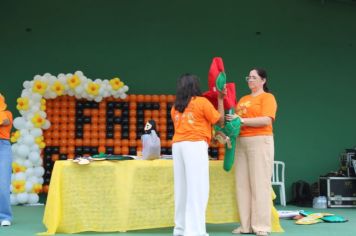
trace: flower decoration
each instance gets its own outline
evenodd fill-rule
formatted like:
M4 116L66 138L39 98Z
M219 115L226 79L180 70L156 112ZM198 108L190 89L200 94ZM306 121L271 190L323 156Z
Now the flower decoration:
M38 194L42 191L42 185L40 184L34 184L32 188L32 192Z
M21 97L17 99L17 104L16 108L20 111L27 111L29 108L29 99L26 97Z
M91 95L95 95L94 96L99 94L100 85L94 82L89 82L86 88L87 93Z
M64 95L63 94L65 88L63 84L59 81L55 81L53 85L51 86L51 90L56 93L57 97L58 96Z
M110 80L110 84L113 90L118 90L124 86L124 83L118 78L114 78Z
M75 75L71 76L71 77L67 79L68 86L72 89L73 89L80 85L81 82L79 77L78 75Z
M13 192L16 193L20 193L25 192L25 180L15 180L12 182Z
M17 131L13 132L11 136L10 140L12 143L16 142L21 135L20 131L18 129Z
M47 83L43 82L39 80L37 80L36 82L35 80L32 90L35 94L36 93L43 95L46 91L47 87Z
M12 170L14 173L18 173L26 171L26 167L22 166L15 162L13 162L12 165Z
M41 116L39 113L37 113L33 116L32 120L31 120L35 127L38 128L42 127L45 122L45 119L42 117Z
M17 131L12 133L11 140L12 144L13 158L12 171L13 169L12 182L11 204L15 205L21 203L33 203L33 195L36 195L42 191L43 177L44 170L42 166L41 149L45 148L46 144L41 129L48 129L51 124L46 118L46 99L53 99L59 96L67 95L74 96L78 99L86 99L92 101L100 102L103 98L110 97L125 99L129 88L118 78L107 80L98 79L94 80L88 79L80 70L72 74L61 74L54 76L48 73L34 76L33 81L25 81L23 84L22 96L17 99L17 108L20 112L21 116L15 118L13 123L14 127Z

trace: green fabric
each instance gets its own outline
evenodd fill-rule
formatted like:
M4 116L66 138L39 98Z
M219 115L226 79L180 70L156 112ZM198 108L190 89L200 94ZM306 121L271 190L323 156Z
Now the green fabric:
M220 91L222 91L224 89L226 82L226 74L224 72L220 72L216 80L216 88Z
M230 138L231 144L231 148L229 148L225 143L225 148L224 163L223 167L225 171L230 171L234 163L235 152L236 146L236 139L238 136L240 132L241 122L239 118L237 118L226 122L224 127L222 128L219 126L215 125L214 127L215 131L220 131ZM229 113L233 111L233 109L231 109L227 112Z

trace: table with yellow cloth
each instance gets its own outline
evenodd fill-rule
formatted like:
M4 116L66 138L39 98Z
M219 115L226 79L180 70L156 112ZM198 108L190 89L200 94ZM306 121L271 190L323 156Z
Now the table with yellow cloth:
M130 230L169 227L174 225L173 161L169 160L155 160L151 161L137 160L127 161L100 161L92 162L88 165L79 165L70 161L56 161L52 174L43 220L48 232L41 234L69 233L76 233L86 231L95 231L106 232L115 231L124 232ZM207 213L207 223L224 223L239 222L235 197L234 176L233 171L225 172L222 167L224 161L210 161L210 192ZM272 215L272 232L282 232L283 230L280 225L277 211L273 206Z

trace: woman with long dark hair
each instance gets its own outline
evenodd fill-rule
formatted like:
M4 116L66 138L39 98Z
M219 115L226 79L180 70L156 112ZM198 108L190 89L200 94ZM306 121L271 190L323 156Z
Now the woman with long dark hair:
M271 211L272 203L271 182L274 154L274 148L273 129L272 124L275 119L277 104L274 96L269 91L267 85L267 74L264 69L254 68L250 72L246 79L251 93L241 98L238 103L236 109L236 114L230 115L226 115L226 119L230 120L239 116L242 124L239 136L236 143L237 148L235 165L236 187L236 193L240 219L240 226L232 232L236 234L249 233L254 233L259 236L267 235L271 230Z
M174 235L187 235L202 236L206 235L205 214L208 201L209 191L209 172L208 145L211 139L212 127L213 124L223 125L224 121L224 116L223 99L226 92L225 88L218 96L218 112L214 107L207 99L201 96L198 77L191 74L184 74L178 79L177 88L176 99L171 111L171 117L173 121L175 130L173 140L172 150L174 165L174 188L175 210L175 222Z

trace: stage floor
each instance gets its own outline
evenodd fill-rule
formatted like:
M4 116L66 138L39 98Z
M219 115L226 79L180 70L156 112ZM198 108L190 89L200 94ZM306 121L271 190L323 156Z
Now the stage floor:
M280 210L305 210L317 212L325 212L337 214L347 218L349 221L345 223L322 223L311 225L296 225L293 220L281 220L281 224L285 231L284 233L274 233L270 235L297 236L320 236L324 235L331 236L356 236L356 208L344 209L326 209L325 211L321 211L316 209L298 207L290 205L284 208L279 206L275 206ZM45 232L46 230L42 222L44 206L13 206L14 219L12 227L0 227L0 235L9 236L20 236L35 235L36 233ZM114 232L112 233L101 233L95 232L79 233L82 235L91 235L89 236L101 235L140 236L172 236L172 228L159 228L161 229L140 230L123 233ZM210 236L215 236L232 235L231 232L237 225L237 224L208 224L207 229ZM55 234L58 235L67 235L65 234Z

